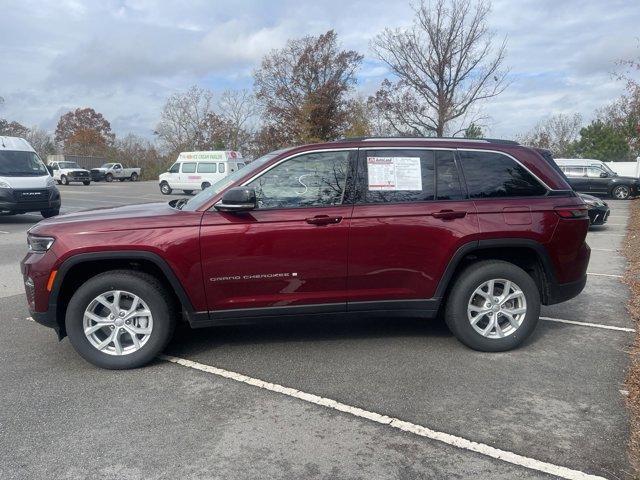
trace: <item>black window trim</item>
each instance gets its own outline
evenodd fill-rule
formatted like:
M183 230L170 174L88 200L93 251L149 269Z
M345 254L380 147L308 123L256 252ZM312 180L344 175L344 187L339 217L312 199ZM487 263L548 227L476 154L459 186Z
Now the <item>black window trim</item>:
M473 148L458 148L457 150L460 152L464 151L493 153L505 156L512 160L527 172L545 189L545 193L542 195L533 195L513 197L497 197L475 198L471 199L474 201L479 201L494 200L498 198L504 199L509 198L539 198L553 195L554 190L552 189L533 172L516 158L508 153L496 150ZM466 178L465 183L466 185Z
M297 210L305 209L328 208L333 208L352 205L352 202L345 202L350 174L357 175L357 166L358 158L357 153L354 157L351 153L360 149L354 147L349 148L333 148L309 150L297 153L283 158L274 163L242 183L240 186L246 186L255 180L259 178L277 166L287 161L302 155L318 153L339 152L349 152L348 161L348 169L347 176L345 180L345 190L342 196L342 200L341 204L329 205L301 206L302 207L277 207L256 209L255 212L272 211ZM352 168L354 163L356 164L356 169ZM233 186L227 187L232 188Z

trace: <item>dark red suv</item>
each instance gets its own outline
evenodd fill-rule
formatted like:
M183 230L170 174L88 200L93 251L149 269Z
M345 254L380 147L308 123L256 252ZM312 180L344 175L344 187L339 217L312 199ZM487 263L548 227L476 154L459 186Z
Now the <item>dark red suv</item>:
M521 344L537 325L541 304L553 304L576 296L584 288L590 248L584 243L589 223L586 207L547 152L497 140L359 138L285 149L265 155L195 196L166 203L145 204L74 213L41 222L28 231L29 251L22 263L28 303L35 321L54 328L61 339L67 334L73 346L86 360L105 368L131 368L147 363L164 348L171 336L175 322L183 318L194 328L309 314L434 317L442 312L451 331L466 345L482 351L503 351Z

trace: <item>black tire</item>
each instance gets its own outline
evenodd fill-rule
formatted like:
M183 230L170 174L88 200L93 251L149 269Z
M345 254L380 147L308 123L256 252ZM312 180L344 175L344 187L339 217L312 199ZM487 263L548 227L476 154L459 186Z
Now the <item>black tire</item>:
M201 190L204 190L210 187L212 185L208 182L203 182L201 186Z
M44 219L45 218L50 218L59 215L60 211L59 207L58 209L51 209L43 210L40 212Z
M118 180L121 182L123 182L127 179L123 178L120 178Z
M138 181L138 174L135 172L133 172L130 177L130 181L134 182Z
M193 190L183 190L184 194L189 195L191 195L193 192Z
M176 307L169 301L170 295L156 278L148 274L130 270L115 270L103 273L91 278L81 285L69 302L66 313L65 322L66 332L73 347L85 360L99 367L107 369L127 369L140 367L150 362L164 349L171 338L175 329ZM90 343L83 331L83 318L85 310L95 297L110 290L124 290L139 296L148 306L153 317L153 329L147 342L137 351L123 355L111 355L100 351Z
M91 182L89 181L83 181L83 185L88 186L89 186Z
M113 174L109 173L105 175L105 181L108 182L113 182L114 179Z
M57 184L60 185L62 184L61 180L56 180Z
M69 181L67 177L64 175L62 175L60 180L62 184L67 185L69 185Z
M163 195L170 195L172 192L173 191L171 187L170 187L168 183L163 181L159 186L160 190Z
M631 193L630 189L628 186L624 185L618 185L613 188L611 194L614 198L621 200L625 200L629 198Z
M496 352L509 350L518 346L528 338L534 330L539 320L540 308L540 295L536 284L530 275L514 264L498 260L487 260L475 263L464 269L456 278L446 303L445 320L450 330L462 343L475 350L487 352ZM475 290L485 282L493 279L501 279L508 280L518 285L524 294L526 302L526 312L518 328L509 335L502 338L489 338L482 335L474 329L467 315L467 308Z

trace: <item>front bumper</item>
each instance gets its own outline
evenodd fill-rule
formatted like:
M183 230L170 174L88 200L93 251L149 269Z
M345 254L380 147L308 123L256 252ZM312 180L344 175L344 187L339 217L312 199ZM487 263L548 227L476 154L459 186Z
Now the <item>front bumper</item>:
M51 293L47 290L47 284L52 270L54 269L57 258L51 251L42 254L29 251L22 260L20 265L24 283L25 291L29 312L34 321L44 326L55 329L59 339L61 339L65 336L64 327L58 322L56 296Z
M90 172L90 176L92 181L101 181L105 179L106 173L102 171L95 170L91 170Z
M588 213L590 220L590 225L602 225L606 223L608 219L610 212L609 208L606 204L603 206L594 206L589 208Z
M0 189L0 213L4 212L15 213L23 213L55 209L59 209L61 205L61 200L59 192L54 186L46 189Z

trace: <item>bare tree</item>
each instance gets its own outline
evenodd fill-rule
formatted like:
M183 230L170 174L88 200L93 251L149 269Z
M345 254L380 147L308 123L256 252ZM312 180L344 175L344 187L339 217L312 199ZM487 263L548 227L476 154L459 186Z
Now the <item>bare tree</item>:
M224 124L226 148L234 150L241 150L248 145L254 134L255 124L255 120L259 110L255 97L252 93L246 90L225 90L218 103L219 110L219 114Z
M356 82L356 71L363 57L355 51L341 50L335 32L331 30L317 37L309 36L288 41L283 49L273 51L263 58L261 65L254 73L256 96L262 107L263 128L257 137L269 142L269 147L333 139L343 134L348 126L348 95Z
M165 148L173 153L186 150L201 150L210 148L204 138L203 131L209 115L214 113L214 103L213 92L194 85L185 92L171 95L168 99L162 111L160 121L157 126L155 133Z
M548 149L556 156L566 156L571 155L574 142L578 139L582 125L582 117L578 114L558 114L542 120L537 124L528 132L518 137L519 142L534 147Z
M482 118L479 112L479 102L499 95L506 87L506 71L503 67L506 47L506 39L494 48L494 35L488 28L487 21L491 8L489 1L455 0L422 1L415 7L415 19L413 25L406 29L386 29L372 41L373 52L390 68L397 80L385 80L373 99L384 113L388 122L397 133L431 136L441 136L460 133L470 124ZM459 124L455 128L450 124L456 120Z
M36 126L33 126L26 135L26 139L35 150L40 158L44 161L46 161L48 155L56 153L56 145L52 134Z

